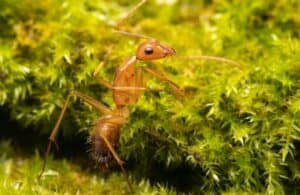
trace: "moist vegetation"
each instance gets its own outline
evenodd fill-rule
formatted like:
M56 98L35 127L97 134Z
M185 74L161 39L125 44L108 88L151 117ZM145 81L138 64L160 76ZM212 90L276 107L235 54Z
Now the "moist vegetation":
M300 3L296 0L222 0L188 0L150 0L121 26L126 31L144 34L155 38L175 48L178 56L199 55L210 55L224 57L238 62L241 66L206 60L191 60L174 57L149 63L139 62L139 66L147 65L163 72L184 90L186 96L181 99L173 95L171 87L147 75L147 87L158 91L147 91L135 105L130 106L130 120L122 129L119 152L123 160L136 194L174 194L182 192L193 194L295 194L299 193L300 167L300 30ZM112 27L139 1L71 0L45 0L41 1L21 0L0 0L0 113L1 118L0 167L0 194L66 194L102 194L129 194L127 183L117 165L109 172L103 173L93 167L92 160L86 152L89 146L85 142L99 113L74 98L64 118L57 141L61 151L51 153L46 171L41 180L37 180L47 139L57 119L62 106L69 91L75 89L96 98L110 107L114 106L110 91L92 79L92 73L100 62L106 64L99 74L106 79L112 81L115 67L133 54L141 41L112 32Z

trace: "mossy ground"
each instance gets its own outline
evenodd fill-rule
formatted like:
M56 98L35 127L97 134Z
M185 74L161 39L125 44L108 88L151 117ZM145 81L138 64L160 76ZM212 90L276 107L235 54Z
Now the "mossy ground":
M130 121L122 129L119 154L125 160L136 194L164 194L182 192L197 194L211 193L238 194L242 193L281 194L299 193L300 88L300 3L296 0L235 0L213 1L150 0L122 25L123 30L153 36L176 49L178 56L197 55L212 55L233 59L242 65L236 66L220 62L204 60L183 60L175 57L151 63L138 63L163 71L185 91L185 98L179 99L172 95L171 87L147 75L147 87L166 91L158 92L147 91L135 105L130 106ZM40 155L46 145L47 137L53 127L68 92L75 89L94 97L113 108L111 92L91 79L93 71L100 62L105 62L105 68L99 74L108 80L112 80L115 67L133 54L140 41L114 33L111 27L139 1L67 0L48 0L33 2L29 0L0 0L0 100L1 110L19 129L5 127L6 121L1 126L1 133L9 132L0 144L0 192L4 194L53 194L70 194L129 193L125 179L117 168L107 175L88 168L82 163L72 163L72 159L50 158L45 174L40 182L36 178L42 163ZM70 142L80 131L85 138L99 114L78 100L73 99L62 125L58 140L59 145ZM8 140L24 140L34 137L24 144L34 149L25 152L21 149L24 145L10 144ZM84 151L86 146L82 141L73 140L77 150ZM67 154L73 153L70 145ZM80 153L86 159L84 152Z

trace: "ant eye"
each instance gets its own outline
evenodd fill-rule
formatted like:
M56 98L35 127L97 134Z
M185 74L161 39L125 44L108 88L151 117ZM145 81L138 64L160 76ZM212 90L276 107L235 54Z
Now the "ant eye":
M146 47L144 51L145 54L148 55L152 54L153 52L153 48L151 47Z

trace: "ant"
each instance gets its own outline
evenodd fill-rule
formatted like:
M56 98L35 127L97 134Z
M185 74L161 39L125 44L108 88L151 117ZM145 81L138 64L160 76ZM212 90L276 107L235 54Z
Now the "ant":
M125 175L125 170L123 166L124 162L119 157L116 151L119 140L121 127L128 121L129 114L128 105L136 103L141 95L141 92L147 89L143 85L142 74L144 70L153 75L171 84L178 94L182 94L182 93L179 87L169 79L149 68L145 67L137 69L135 66L138 60L141 61L147 61L165 58L175 54L175 50L162 44L158 41L154 39L150 39L140 45L137 50L136 54L121 64L116 71L114 80L112 84L97 76L97 74L103 65L101 62L93 74L93 78L108 88L112 90L113 95L113 99L116 105L114 109L109 108L100 102L91 97L76 91L71 91L67 97L59 117L54 128L51 133L45 156L45 158L41 173L42 174L45 168L47 157L50 151L52 143L55 143L55 139L61 123L72 96L77 97L89 104L101 112L102 116L97 120L95 126L92 131L90 137L90 142L92 143L92 147L91 151L93 159L103 168L108 168L108 163L114 158L117 162Z
M77 97L90 105L99 111L102 115L98 118L92 131L91 132L89 140L91 144L91 153L93 158L99 165L103 169L107 169L111 161L115 159L125 176L131 192L132 188L125 170L123 166L124 162L120 158L116 151L118 146L121 129L128 121L129 113L128 105L134 104L137 102L143 91L148 90L143 84L143 72L146 72L155 76L171 85L176 95L185 96L178 85L162 74L155 71L147 67L137 67L135 66L138 61L152 61L174 56L176 53L174 49L161 43L154 38L138 34L121 31L116 28L114 32L147 40L138 46L135 55L126 60L116 69L114 81L111 83L101 78L97 75L103 66L103 63L100 63L93 73L93 78L103 85L112 90L113 100L115 104L115 108L109 108L97 100L80 92L74 90L69 93L64 104L58 119L50 135L48 145L45 153L44 162L40 174L41 177L45 169L48 156L53 142L56 146L55 140L59 130L60 125L70 101L71 97ZM238 66L241 66L239 64L231 60L219 57L209 56L189 56L180 58L185 59L203 59L214 60ZM146 0L142 0L117 24L120 24L141 6L146 2Z
M51 149L52 143L56 144L55 140L59 130L60 125L70 102L70 97L77 97L90 105L102 113L102 116L98 118L92 131L89 140L92 146L91 151L92 156L102 169L108 168L110 161L114 158L121 168L127 179L128 178L123 166L124 162L121 160L116 151L119 141L121 127L128 121L129 113L127 106L130 104L135 104L138 100L142 91L147 90L143 85L142 75L144 70L166 82L170 83L178 94L182 93L178 86L173 82L164 76L151 69L146 67L137 69L135 66L138 61L148 61L160 59L170 56L175 55L175 50L167 46L152 38L139 45L135 55L131 57L121 64L116 71L114 80L112 84L96 75L104 65L101 62L93 74L93 78L108 88L112 90L114 103L115 103L116 107L112 109L93 98L77 91L71 91L68 95L62 109L58 119L50 135L48 145L45 154L44 162L40 174L40 178L45 169L47 159ZM131 15L133 11L146 2L145 0L142 0L125 18ZM127 33L129 35L137 37L139 35ZM130 189L132 189L130 183L128 182ZM117 30L114 32L123 32Z

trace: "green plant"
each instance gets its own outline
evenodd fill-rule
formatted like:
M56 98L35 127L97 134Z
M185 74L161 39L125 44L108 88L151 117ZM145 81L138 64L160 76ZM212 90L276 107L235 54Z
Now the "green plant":
M157 1L149 2L137 11L124 28L129 31L138 32L152 36L175 47L179 55L206 54L230 58L243 63L242 69L216 62L194 60L184 61L176 59L163 60L149 65L158 67L168 73L169 77L186 91L187 98L181 102L167 92L156 93L146 92L136 105L130 107L131 114L129 123L122 129L120 155L132 168L130 174L137 183L142 178L174 187L179 191L195 193L265 193L272 194L297 193L299 181L299 156L298 152L300 135L300 44L299 35L300 18L298 14L300 7L298 1L279 0L275 4L272 0L240 1ZM75 89L95 97L108 105L113 106L111 92L90 79L95 67L102 61L106 61L105 70L100 74L109 80L113 79L114 68L135 51L136 41L113 33L110 26L137 1L131 2L109 3L105 1L66 1L50 0L38 2L11 0L1 0L0 5L0 104L9 108L13 120L18 121L21 125L33 128L42 133L48 134L58 116L60 109L69 90ZM77 129L88 130L98 113L74 100L68 111L61 130L65 137L74 135ZM169 87L150 77L147 86L151 88L167 89ZM189 182L180 185L184 180ZM177 179L173 174L179 175Z

